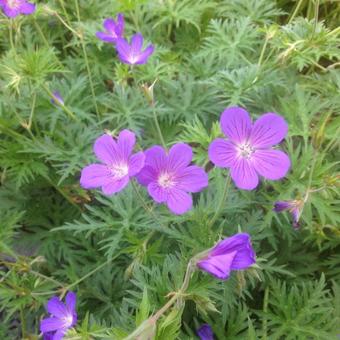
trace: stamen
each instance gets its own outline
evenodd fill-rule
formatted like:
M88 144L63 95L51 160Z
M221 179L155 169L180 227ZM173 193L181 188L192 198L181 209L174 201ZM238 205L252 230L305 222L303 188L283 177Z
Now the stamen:
M120 179L124 177L128 174L128 165L123 163L123 164L112 165L110 168L112 173L116 178Z
M159 176L158 180L158 184L163 188L166 189L170 188L174 186L175 182L172 175L168 173L163 173Z
M239 145L238 146L239 155L244 158L249 159L254 152L255 151L253 147L248 143L244 143Z

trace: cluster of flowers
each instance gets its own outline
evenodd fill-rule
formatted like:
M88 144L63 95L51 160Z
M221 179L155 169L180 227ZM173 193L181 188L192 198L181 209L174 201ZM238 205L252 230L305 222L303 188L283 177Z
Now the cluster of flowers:
M183 214L192 208L193 203L191 193L201 192L208 184L208 176L203 168L191 164L193 155L192 147L184 143L178 143L172 146L169 151L158 145L153 146L145 151L133 152L136 141L135 133L124 129L115 140L109 133L101 136L94 142L94 152L100 163L90 164L82 170L80 181L82 187L86 189L101 188L104 194L111 195L119 192L127 186L131 178L135 177L142 186L146 187L149 194L157 204L164 203L174 214ZM208 151L209 159L215 166L230 169L231 177L238 188L251 191L259 185L259 176L272 180L283 179L290 167L290 160L284 152L272 148L286 137L288 125L282 117L274 113L266 113L253 124L247 111L239 107L231 107L223 112L220 121L220 126L226 138L218 138L211 143ZM217 243L213 248L204 253L196 262L197 267L219 279L225 280L229 278L231 271L247 269L256 261L249 234L239 233ZM120 60L124 63L132 65L145 64L155 49L151 44L143 50L143 37L140 32L132 36L130 43L124 38L124 17L119 13L116 21L110 18L106 19L103 24L105 32L96 32L98 38L115 46ZM40 329L44 336L44 340L61 340L69 329L77 323L76 294L70 291L65 298L65 305L56 295L48 301L46 308L51 315L40 322ZM0 0L0 6L7 17L13 18L21 14L31 14L36 10L35 5L25 0ZM298 221L301 210L301 201L277 201L274 210L278 212L288 210L293 214L294 227L298 227ZM213 332L209 324L203 324L196 334L203 340L214 340ZM59 92L55 91L51 100L53 104L65 105Z
M199 192L208 186L208 176L203 168L191 164L193 153L192 148L184 143L178 143L172 146L168 152L162 147L157 145L133 155L133 149L136 142L135 134L128 130L122 130L116 141L111 135L105 134L98 138L94 144L94 153L103 164L90 164L82 170L80 182L83 188L90 189L101 187L104 194L111 195L120 191L126 187L131 177L135 177L141 185L146 187L149 194L156 203L165 203L174 214L182 214L191 209L192 205L191 193ZM233 107L225 110L222 114L220 122L221 128L227 138L218 138L210 144L208 152L210 161L217 167L230 168L231 177L238 188L246 190L255 189L259 183L259 176L272 180L277 180L285 176L290 167L290 159L284 152L271 148L284 139L288 130L287 124L282 117L274 113L266 113L253 124L247 111L238 107Z
M116 22L114 19L110 18L104 20L103 25L105 32L97 32L96 35L98 38L105 42L113 44L116 48L117 53L119 58L123 63L132 65L139 64L145 64L154 51L154 47L152 44L148 45L143 51L143 44L144 40L141 33L137 33L132 36L130 43L124 38L124 18L122 14L118 14Z

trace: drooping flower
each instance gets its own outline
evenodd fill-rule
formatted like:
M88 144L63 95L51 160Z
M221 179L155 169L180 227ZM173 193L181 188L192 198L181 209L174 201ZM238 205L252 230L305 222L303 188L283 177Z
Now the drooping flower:
M208 324L203 324L197 331L197 335L199 336L201 340L214 340L214 337L212 329L210 325Z
M293 226L295 229L299 228L299 221L302 209L304 204L303 200L292 200L288 201L279 201L275 202L274 209L272 209L276 212L288 211L291 213L293 220Z
M99 39L105 42L111 43L115 43L118 39L123 37L124 31L124 17L122 14L118 14L117 19L117 21L111 18L105 19L103 23L103 26L105 30L105 32L97 32L96 35Z
M242 189L249 190L256 188L259 182L259 175L271 180L277 180L283 178L290 168L290 159L284 152L271 148L275 145L281 142L285 137L288 130L288 126L286 122L281 116L274 113L267 113L262 115L253 125L247 111L239 107L232 107L225 110L222 114L220 122L221 128L223 132L228 138L228 140L221 138L216 139L209 145L209 159L218 167L225 167L231 169L231 176L237 187Z
M154 51L154 47L151 43L144 51L143 49L143 43L144 39L141 33L137 33L132 36L130 44L123 38L117 39L116 44L116 48L119 58L123 63L132 65L139 64L145 64L148 60L148 59Z
M190 165L193 155L191 147L183 143L178 143L171 147L167 155L163 147L159 146L154 146L145 151L145 165L141 172L136 176L141 185L146 186L149 194L158 203L165 203L172 212L176 214L183 214L192 208L192 197L190 193L198 192L208 185L208 176L202 168L194 165Z
M64 104L64 100L59 91L54 91L52 94L53 96L51 100L52 105L53 104L57 104L63 106Z
M10 18L13 18L21 14L26 15L32 14L35 10L36 8L35 4L30 3L26 0L0 0L0 6L2 9L5 15Z
M72 292L68 292L65 298L65 303L61 302L59 298L55 296L50 299L47 304L46 309L51 315L50 317L45 319L41 320L40 325L40 329L44 336L44 340L49 339L58 340L62 340L68 329L72 328L77 322L76 303L76 294Z
M224 280L228 278L232 270L241 270L247 268L256 262L255 257L255 253L251 244L250 235L246 233L238 233L219 242L208 252L209 253L197 262L197 266L201 269L220 279Z
M111 135L105 134L101 136L95 141L93 150L96 156L103 164L91 164L85 167L82 171L80 181L81 186L86 189L91 189L101 187L104 194L111 195L124 189L129 182L130 177L137 175L143 167L145 157L142 151L136 153L132 155L132 152L136 141L134 133L128 130L122 130L119 135L116 142Z

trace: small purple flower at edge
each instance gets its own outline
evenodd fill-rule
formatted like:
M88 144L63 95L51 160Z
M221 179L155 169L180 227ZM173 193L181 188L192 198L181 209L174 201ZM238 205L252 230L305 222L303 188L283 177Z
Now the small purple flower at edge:
M267 113L262 115L253 125L247 111L239 107L232 107L225 110L222 114L220 121L221 128L223 132L228 138L228 140L220 138L214 140L209 147L209 159L218 167L225 167L231 169L231 176L237 187L241 189L250 190L256 188L259 182L259 175L271 180L277 180L283 178L290 168L290 159L283 151L271 149L273 146L281 142L285 137L288 130L288 126L285 120L280 116L274 113Z
M47 339L62 340L68 329L72 328L77 322L76 303L76 294L72 292L68 292L65 298L65 304L61 302L59 298L55 296L51 298L48 302L46 307L47 311L51 314L51 317L41 320L40 325L40 330L44 335L44 339L47 340Z
M208 324L203 324L197 331L197 335L199 336L201 340L214 340L214 337L212 329L210 325Z
M201 269L209 273L219 279L225 280L229 278L231 270L239 270L246 269L256 262L255 257L255 253L252 247L249 234L245 233L238 233L219 242L208 252L208 254L197 262L197 266Z
M111 43L115 43L118 39L123 37L124 31L124 17L122 14L118 14L116 23L112 18L105 19L103 23L103 26L105 30L105 32L97 32L96 35L99 39L105 42Z
M119 135L116 142L111 135L105 134L101 136L95 141L93 149L96 156L103 164L91 164L85 167L81 173L80 183L83 188L88 189L92 189L100 187L105 195L111 195L124 189L129 182L130 177L137 175L143 167L145 158L144 153L141 151L131 155L136 142L134 133L128 130L122 130Z
M26 0L0 0L0 6L2 9L5 15L10 18L13 18L21 14L26 15L32 14L35 10L36 8L35 4L30 3Z
M51 100L51 103L54 104L62 105L62 106L64 105L64 101L59 91L54 91L52 94L53 96Z
M272 209L276 212L288 211L291 213L293 220L293 228L298 229L300 225L299 226L299 221L302 209L303 209L303 204L304 204L302 200L292 200L288 201L279 201L275 202L274 209Z
M165 203L172 212L176 214L182 214L191 209L193 203L191 193L199 192L208 185L208 177L203 168L194 165L190 165L193 155L191 147L184 143L179 143L172 146L167 154L163 147L159 146L154 146L145 151L145 165L141 172L137 175L137 179L140 184L147 187L149 195L158 203Z
M154 51L154 47L151 43L144 51L143 49L143 43L144 39L141 33L137 33L132 36L130 44L123 38L117 39L116 44L116 48L119 58L123 63L132 65L139 64L145 64L148 60L148 59Z

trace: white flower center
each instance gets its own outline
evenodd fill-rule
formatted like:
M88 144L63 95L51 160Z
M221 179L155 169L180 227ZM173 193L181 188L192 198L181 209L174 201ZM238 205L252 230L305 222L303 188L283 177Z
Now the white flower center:
M118 179L120 179L124 177L128 174L129 169L127 164L121 163L123 164L112 165L110 168L112 174Z
M73 322L73 315L67 315L69 316L65 317L62 319L64 323L64 327L67 328L71 327Z
M14 9L19 7L20 5L20 1L18 0L8 0L8 2L7 3L10 8Z
M173 187L175 183L173 179L173 175L172 177L171 174L164 172L166 173L161 173L159 177L158 178L158 183L162 188L167 189Z
M255 151L254 148L248 143L246 142L237 146L238 152L239 155L244 158L249 159L254 152Z

